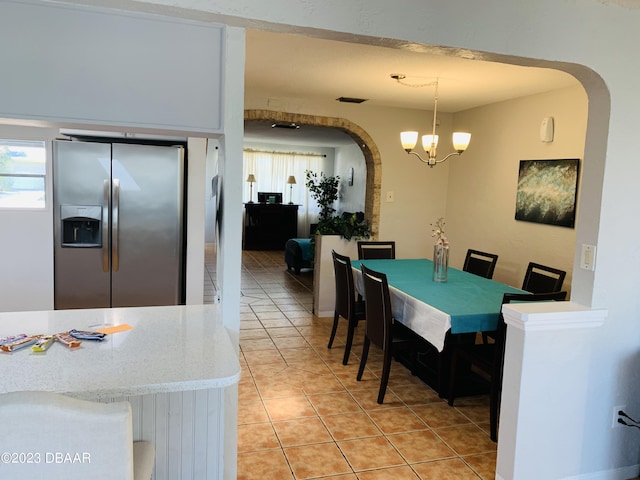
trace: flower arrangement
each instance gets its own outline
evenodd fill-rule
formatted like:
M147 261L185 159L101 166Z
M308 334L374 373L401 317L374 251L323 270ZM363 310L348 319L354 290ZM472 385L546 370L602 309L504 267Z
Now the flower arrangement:
M437 239L434 246L433 267L433 282L447 282L448 274L449 248L449 243L444 231L445 222L443 217L441 217L433 224L431 224L433 228L431 235Z
M432 237L435 237L436 239L435 245L441 245L445 248L449 248L449 243L444 231L444 226L445 224L444 217L440 217L435 223L436 224L431 224L433 228L432 231Z

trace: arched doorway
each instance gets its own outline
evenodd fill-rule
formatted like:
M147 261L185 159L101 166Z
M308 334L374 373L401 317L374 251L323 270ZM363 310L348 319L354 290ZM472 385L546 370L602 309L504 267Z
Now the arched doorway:
M351 121L342 118L318 116L265 110L244 110L244 121L277 121L339 129L351 137L360 148L365 159L367 173L366 178L365 211L365 216L371 226L372 238L377 239L379 226L380 214L381 168L380 153L375 143L366 131Z

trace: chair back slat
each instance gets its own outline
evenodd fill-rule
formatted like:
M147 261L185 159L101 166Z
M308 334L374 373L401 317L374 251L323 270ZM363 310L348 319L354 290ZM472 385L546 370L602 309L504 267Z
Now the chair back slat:
M344 318L350 318L355 306L355 290L351 265L350 257L342 255L332 250L335 279L335 311Z
M366 334L374 345L384 349L389 343L391 339L392 315L390 297L387 279L385 274L371 270L364 265L361 265L365 294L366 328Z
M493 275L498 258L498 255L471 249L468 249L463 267L463 271L467 272L486 278L491 279Z
M358 253L358 259L395 259L395 241L357 241Z
M558 292L562 290L562 286L566 275L565 271L532 262L529 262L524 279L522 289L532 293L539 293Z

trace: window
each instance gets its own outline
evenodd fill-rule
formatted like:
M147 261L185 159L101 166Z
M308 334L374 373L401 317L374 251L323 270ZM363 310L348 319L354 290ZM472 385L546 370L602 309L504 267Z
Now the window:
M13 140L0 139L0 208L26 208L41 209L45 208L46 151L45 141Z
M243 187L243 201L257 200L257 192L281 192L284 204L290 202L300 205L298 212L298 227L299 235L307 237L310 223L317 221L319 208L314 201L309 202L305 171L321 172L325 155L312 153L279 152L244 149L244 157L243 180L247 179L249 174L253 174L255 178L255 185L245 181ZM295 176L296 185L287 184L288 176Z

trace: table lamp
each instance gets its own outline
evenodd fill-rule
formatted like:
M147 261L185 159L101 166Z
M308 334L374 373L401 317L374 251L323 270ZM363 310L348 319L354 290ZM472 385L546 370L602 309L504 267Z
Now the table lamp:
M296 184L296 181L295 176L292 175L288 177L287 183L290 187L290 200L289 204L293 204L292 199L292 189L294 184Z
M250 197L248 203L253 203L252 196L252 190L253 184L256 180L254 174L249 174L246 180L246 181L250 183Z

